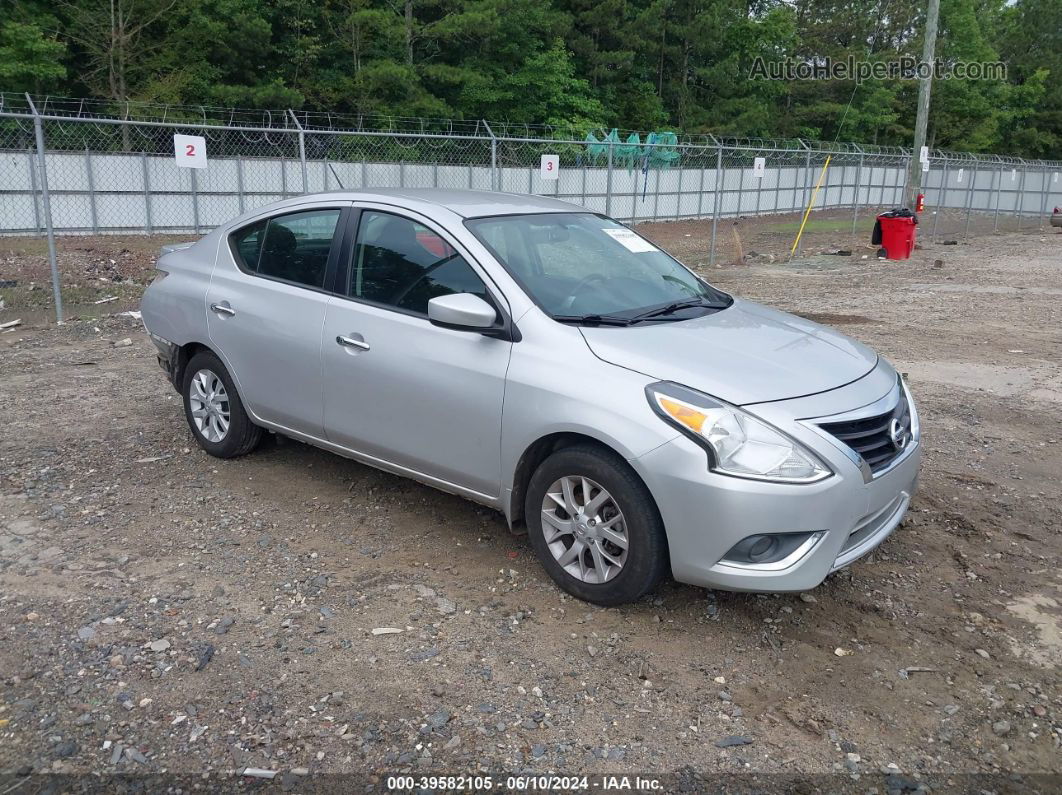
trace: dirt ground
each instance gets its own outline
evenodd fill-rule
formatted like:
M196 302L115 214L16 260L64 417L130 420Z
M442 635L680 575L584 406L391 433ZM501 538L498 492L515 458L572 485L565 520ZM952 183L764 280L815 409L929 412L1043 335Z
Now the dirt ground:
M238 461L212 460L195 445L138 320L117 313L136 305L161 239L73 238L59 241L71 321L58 329L48 322L47 266L42 241L0 239L0 277L20 284L1 291L0 323L22 318L0 341L0 793L39 792L51 786L42 774L163 775L206 789L267 782L239 775L247 767L277 772L272 785L292 790L386 788L385 774L543 773L657 775L664 791L703 791L747 780L760 790L815 789L1057 792L1062 785L1062 331L1062 233L981 236L959 246L927 245L909 262L817 253L782 265L792 236L774 220L740 222L746 264L705 267L710 223L685 222L638 227L726 290L832 325L871 345L907 373L922 412L925 458L920 489L904 525L877 551L808 594L776 596L709 592L669 582L635 606L603 610L568 598L550 583L524 539L510 534L500 514L301 444L279 440ZM827 225L814 240L823 249L853 243ZM79 787L114 786L110 779L81 778Z

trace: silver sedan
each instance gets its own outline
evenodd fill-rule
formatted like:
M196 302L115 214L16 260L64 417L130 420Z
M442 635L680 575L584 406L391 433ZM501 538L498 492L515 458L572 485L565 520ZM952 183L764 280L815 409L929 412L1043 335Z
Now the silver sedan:
M915 488L921 451L918 414L907 387L892 366L867 347L826 327L725 294L620 222L550 198L472 191L385 190L308 195L256 209L187 246L172 247L161 258L141 310L163 368L182 396L192 434L205 451L222 459L252 452L265 431L282 434L499 509L513 529L525 529L543 566L560 587L583 600L611 606L640 598L668 574L681 582L732 590L781 591L807 590L876 547L900 524Z

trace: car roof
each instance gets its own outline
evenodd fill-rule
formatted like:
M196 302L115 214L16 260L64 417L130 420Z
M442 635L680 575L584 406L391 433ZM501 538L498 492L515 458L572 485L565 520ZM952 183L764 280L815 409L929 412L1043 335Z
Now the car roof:
M428 204L444 208L464 218L472 218L490 216L558 212L590 212L585 207L545 196L465 189L421 188L404 188L400 189L369 189L362 191L337 191L301 197L303 199L340 197L354 201L374 201L399 204L415 209L420 205Z

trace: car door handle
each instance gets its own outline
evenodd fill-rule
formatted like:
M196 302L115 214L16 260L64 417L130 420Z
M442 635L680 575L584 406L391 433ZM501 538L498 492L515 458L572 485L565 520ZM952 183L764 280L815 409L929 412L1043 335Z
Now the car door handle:
M362 340L355 339L342 335L338 335L335 340L339 345L347 347L352 347L367 351L370 349L370 345Z
M234 316L236 312L233 308L226 303L212 303L209 308L216 313L230 316Z

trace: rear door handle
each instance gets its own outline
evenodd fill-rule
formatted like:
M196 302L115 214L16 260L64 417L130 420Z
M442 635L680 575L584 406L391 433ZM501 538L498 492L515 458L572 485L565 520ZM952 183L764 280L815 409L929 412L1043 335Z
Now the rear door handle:
M341 335L336 336L336 342L341 346L357 348L361 350L370 350L370 345L364 341Z
M216 313L230 316L234 316L237 312L226 302L224 303L212 303L209 308Z

